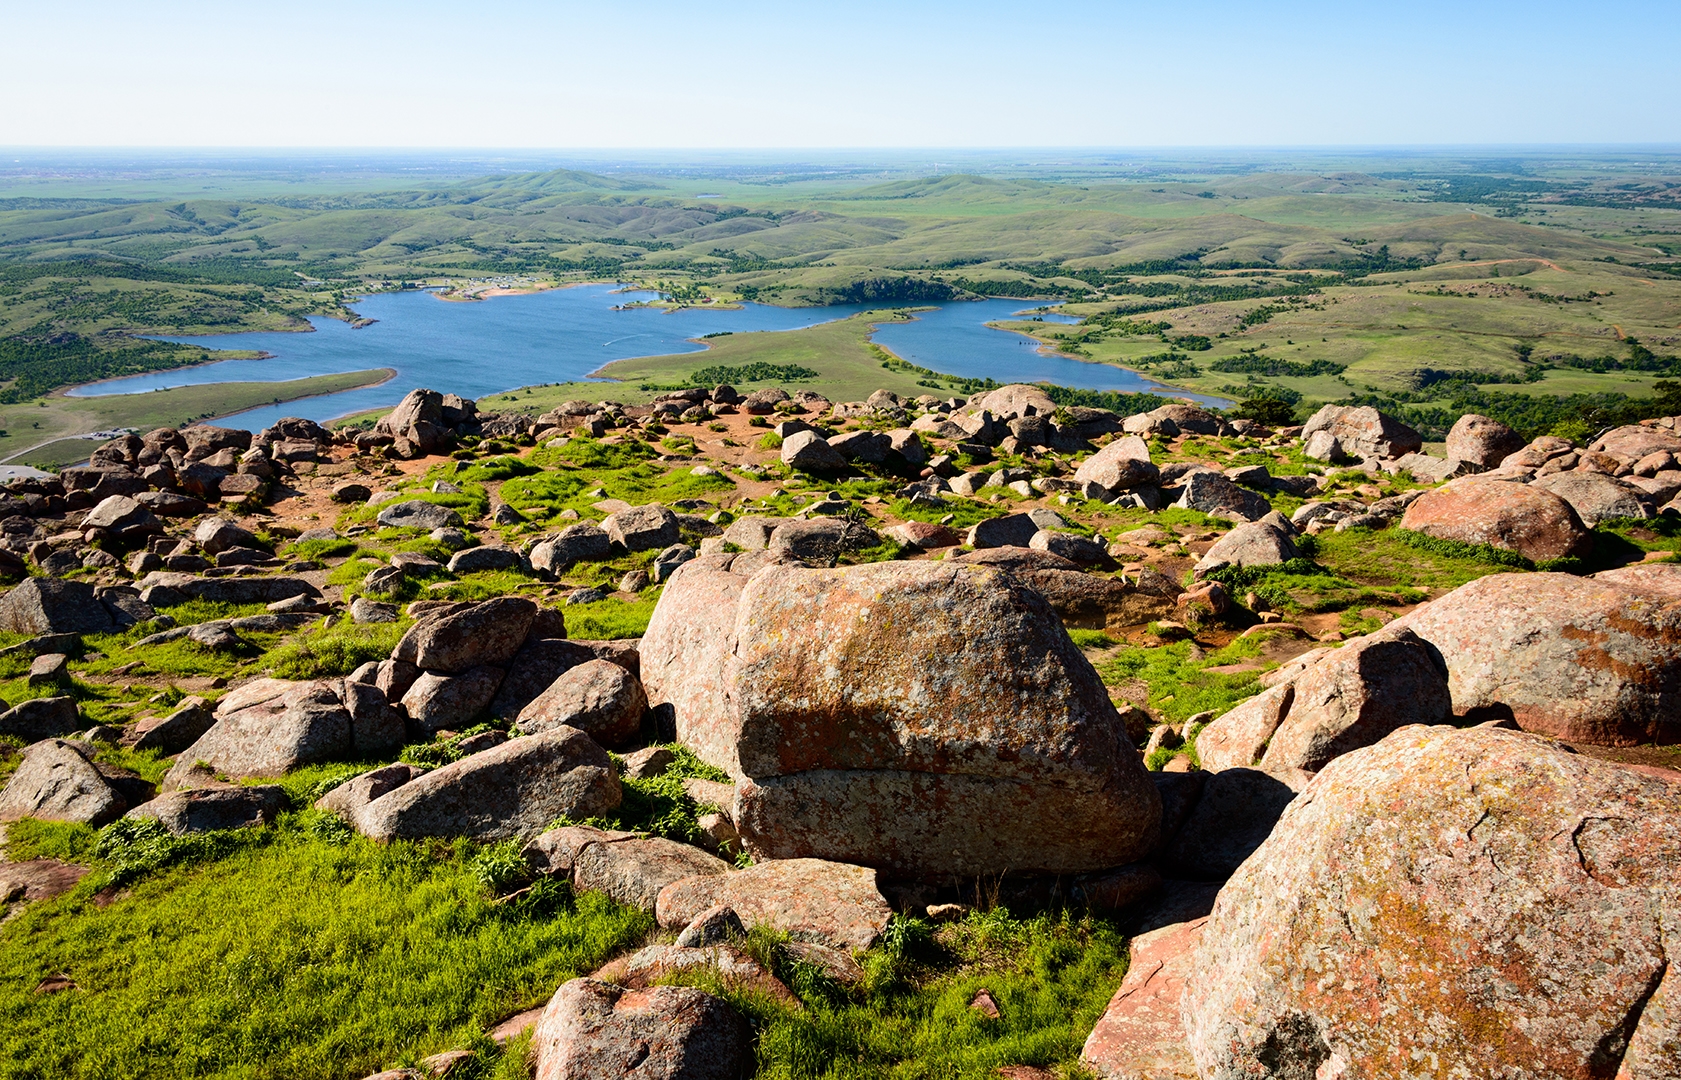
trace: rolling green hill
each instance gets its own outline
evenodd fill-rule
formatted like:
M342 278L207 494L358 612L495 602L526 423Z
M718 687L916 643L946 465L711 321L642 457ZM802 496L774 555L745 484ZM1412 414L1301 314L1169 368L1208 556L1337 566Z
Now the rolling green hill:
M1450 155L1196 155L1122 162L1082 159L1036 167L969 154L961 171L921 174L909 165L839 168L745 165L708 170L652 165L606 175L576 169L409 180L394 170L385 188L367 171L336 185L311 172L283 191L276 170L180 176L173 194L166 174L100 184L86 177L54 187L35 177L0 181L0 340L33 355L67 335L96 344L115 367L136 362L129 333L298 328L304 315L352 316L346 304L371 289L518 274L527 282L623 279L667 287L679 301L707 296L794 305L856 302L901 305L978 294L1063 298L1101 321L1071 330L1031 326L1047 343L1088 359L1137 367L1201 390L1278 393L1313 401L1355 394L1416 394L1433 384L1481 376L1523 393L1646 393L1681 347L1681 157L1606 154L1596 158L1459 159ZM1643 366L1614 365L1631 337L1656 360ZM1169 333L1115 332L1116 319L1168 323ZM1260 348L1297 366L1241 361ZM1211 339L1203 353L1172 345L1186 335ZM165 366L198 358L184 354L147 360Z

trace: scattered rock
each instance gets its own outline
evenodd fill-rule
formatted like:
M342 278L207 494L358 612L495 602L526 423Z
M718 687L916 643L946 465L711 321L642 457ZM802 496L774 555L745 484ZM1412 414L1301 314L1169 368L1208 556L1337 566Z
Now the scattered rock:
M84 582L32 577L24 580L0 598L0 630L32 635L55 634L109 633L114 627L110 614L97 598L93 586Z
M393 651L392 657L428 671L457 674L486 665L504 665L513 658L523 644L537 615L537 604L521 597L505 596L450 610L443 614L421 619L407 632Z
M26 748L21 763L0 792L0 822L15 821L25 817L43 820L71 822L102 826L115 819L127 809L126 801L75 744L58 739L45 739Z
M545 690L519 712L517 726L522 733L531 734L551 730L564 725L583 731L606 746L619 746L637 734L647 707L647 699L640 681L619 665L606 660L592 659L567 669Z
M1080 1060L1102 1080L1198 1080L1200 1076L1186 1044L1181 1008L1184 987L1206 919L1166 926L1141 934L1132 940L1127 974L1084 1044Z
M27 700L0 714L0 736L9 736L30 744L42 740L70 734L80 729L81 719L75 699L67 696L60 696Z
M408 500L387 504L377 515L378 524L387 527L411 528L429 531L444 528L460 528L464 523L459 513L445 506L419 500Z
M206 831L260 827L271 823L288 804L284 789L277 785L206 788L168 792L129 811L126 817L157 820L170 832L177 836Z
M579 730L561 730L519 738L431 771L371 801L353 816L357 830L377 840L462 836L483 841L538 835L549 822L561 817L587 819L618 806L621 796L620 784L607 753Z
M1455 423L1446 438L1446 453L1450 459L1465 461L1484 469L1496 468L1506 457L1523 448L1524 439L1507 426L1486 416L1468 413L1461 416Z
M661 891L672 882L691 877L723 874L730 868L724 861L696 847L657 837L588 844L576 857L573 868L575 889L604 892L615 900L653 913Z
M680 528L675 514L660 504L650 503L611 514L602 521L601 528L611 542L627 551L659 550L677 543L680 538Z
M745 1020L727 1003L691 987L663 986L634 990L582 977L562 985L541 1016L532 1041L537 1080L611 1080L632 1075L649 1080L736 1080L748 1072L752 1062L752 1032Z
M1641 519L1653 516L1643 491L1611 475L1584 470L1572 470L1538 478L1530 487L1550 492L1567 502L1585 527L1592 529L1607 519L1624 518Z
M719 906L729 906L747 927L764 924L788 934L792 939L846 949L866 950L885 931L892 910L878 888L874 869L816 859L766 860L746 869L681 879L666 886L659 895L655 913L661 927L683 929L704 912Z

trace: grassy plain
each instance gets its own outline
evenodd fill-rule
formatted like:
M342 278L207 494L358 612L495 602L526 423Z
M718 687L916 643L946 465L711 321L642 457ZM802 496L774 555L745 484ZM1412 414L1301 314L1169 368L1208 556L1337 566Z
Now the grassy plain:
M341 176L316 164L199 167L170 176L167 169L84 170L58 188L23 169L0 181L0 342L36 342L67 334L115 348L129 331L206 332L297 327L306 314L351 318L355 296L410 280L467 286L514 274L527 281L628 280L665 288L677 301L754 299L785 305L860 302L893 306L983 293L1064 298L1076 313L1169 324L1165 336L1104 327L1029 327L1049 343L1094 360L1138 367L1172 384L1224 394L1275 393L1310 403L1358 394L1417 395L1443 378L1523 394L1647 393L1681 358L1681 156L1605 153L1471 158L1444 154L1194 155L1126 160L1088 156L1032 167L985 155L959 155L964 171L932 175L907 159L804 167L742 161L696 169L656 163L608 176L570 169L473 177L441 168L426 172L361 167ZM867 371L851 328L719 340L705 357L659 357L613 365L623 386L544 388L519 404L579 395L635 400L640 382L671 382L697 364L813 361L819 390L841 400L908 381ZM1631 337L1656 356L1653 364L1566 368L1547 357L1622 358ZM1206 336L1212 348L1191 350L1173 339ZM0 361L0 395L19 374ZM1211 371L1238 361L1251 371Z
M78 397L58 393L30 402L0 407L0 463L56 467L84 459L98 442L72 436L124 427L144 431L163 426L181 426L191 422L262 406L377 384L391 377L390 369L373 369L274 383L225 383L178 387L138 394Z

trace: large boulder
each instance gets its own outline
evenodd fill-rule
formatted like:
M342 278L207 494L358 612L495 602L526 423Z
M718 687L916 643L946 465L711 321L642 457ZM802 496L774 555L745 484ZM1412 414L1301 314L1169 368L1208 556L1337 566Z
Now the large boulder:
M1190 509L1214 516L1233 517L1248 521L1258 521L1273 509L1264 495L1240 486L1221 474L1208 469L1198 469L1184 475L1180 481L1180 495L1174 506L1184 509Z
M156 820L169 832L178 836L201 832L260 827L272 823L288 802L285 790L278 785L253 785L249 786L207 788L166 793L129 811L127 818Z
M456 761L401 785L356 810L352 820L359 831L377 840L460 837L483 841L535 836L556 818L590 819L618 806L622 791L611 761L605 751L579 730L565 728L516 739Z
M655 705L671 703L678 736L706 760L739 778L736 820L747 849L759 858L820 857L924 876L1017 872L1076 873L1128 863L1152 846L1160 802L1099 679L1042 596L1008 574L961 563L883 563L836 569L767 565L743 585L736 574L679 572L661 602L643 646L643 672ZM662 626L661 611L676 591L676 609L707 608L683 635Z
M1575 755L1526 734L1489 728L1409 727L1327 766L1221 891L1186 975L1183 1009L1190 1050L1203 1077L1340 1077L1385 1080L1453 1074L1499 1077L1669 1077L1677 1073L1676 981L1669 978L1674 883L1681 872L1681 785L1608 762Z
M1325 405L1302 428L1301 437L1310 447L1308 455L1322 460L1359 459L1393 459L1422 450L1422 438L1418 432L1396 419L1369 406L1356 407ZM1322 431L1329 436L1328 446L1334 446L1335 450L1314 452L1314 436Z
M484 664L454 675L428 671L421 674L402 695L401 703L412 725L422 733L431 734L441 730L458 728L472 723L491 705L503 679L503 669Z
M24 752L21 763L0 792L0 823L27 818L82 823L101 826L117 818L127 809L126 800L111 785L77 745L57 739L48 739L29 746Z
M244 777L278 777L301 766L339 759L348 755L354 747L351 718L330 683L260 679L226 696L218 706L216 722L183 752L162 783L163 791L193 785L197 761L209 765L215 772L236 779Z
M804 430L789 435L783 441L780 452L780 458L783 464L795 469L808 472L832 472L846 469L847 460L841 451L832 446L816 431Z
M1057 406L1040 385L1014 383L1006 385L971 398L964 407L964 412L973 415L984 410L1003 420L1039 415L1048 416L1056 412Z
M767 550L784 554L796 559L831 562L845 552L870 547L880 542L880 537L866 525L839 517L817 517L785 521L776 527L770 538Z
M538 610L534 602L521 597L499 597L421 619L404 636L393 651L392 657L427 671L457 674L485 665L503 665L512 660L525 641Z
M583 891L601 891L617 901L653 913L661 891L672 882L695 876L720 875L729 870L729 864L697 847L658 837L648 837L587 844L573 862L574 888Z
M1113 494L1143 486L1156 484L1159 480L1159 468L1151 462L1149 449L1143 438L1133 435L1117 439L1100 449L1079 466L1073 478L1076 484L1094 483Z
M1399 619L1385 630L1406 628L1434 646L1446 663L1454 709L1474 719L1512 718L1524 729L1589 744L1626 745L1681 742L1681 598L1681 566L1648 566L1641 573L1585 578L1564 574L1498 574L1473 581Z
M582 730L604 746L620 746L637 734L647 708L647 698L639 680L619 665L603 659L592 659L567 670L519 712L517 726L522 733L531 734L566 726Z
M1201 578L1227 567L1251 567L1277 565L1299 557L1293 529L1275 519L1240 523L1224 535L1204 554L1194 568L1195 577Z
M76 700L68 696L29 699L0 714L0 735L18 739L27 744L71 733L78 729L81 719Z
M531 1045L536 1064L536 1080L616 1080L634 1075L639 1080L738 1080L750 1071L753 1059L751 1027L727 1002L692 987L664 986L636 989L580 977L562 985L545 1008L536 1025Z
M93 538L103 535L115 538L120 544L129 545L143 543L148 537L160 535L164 532L163 525L148 507L125 495L113 495L103 500L85 515L79 525L85 536Z
M1640 489L1622 480L1604 473L1585 470L1571 470L1540 477L1532 482L1531 487L1549 492L1568 503L1585 526L1591 529L1608 519L1623 518L1642 519L1652 517L1646 494Z
M378 524L388 527L411 528L428 531L443 528L460 528L464 522L458 512L448 507L421 500L408 500L385 504L376 517Z
M611 556L613 540L607 532L592 523L581 522L564 529L554 537L539 542L531 549L530 560L533 570L546 575L560 575L578 561L604 560Z
M680 526L674 513L658 503L650 503L611 514L603 520L601 527L611 543L631 552L662 549L678 542L680 535Z
M1029 548L1034 536L1041 531L1066 527L1066 522L1053 511L1043 508L1036 508L1030 511L983 519L969 529L966 540L969 545L978 548L1010 547L1017 548Z
M1666 452L1681 460L1681 435L1671 428L1650 424L1633 424L1612 429L1599 437L1589 447L1590 451L1608 453L1631 465L1641 459L1656 453Z
M815 859L768 860L747 868L721 874L707 873L679 879L660 890L655 915L662 928L683 929L705 912L723 905L731 908L748 928L762 924L789 935L792 940L851 950L866 950L884 934L893 911L879 889L875 869Z
M1411 502L1400 522L1401 527L1441 539L1470 544L1484 544L1512 551L1534 561L1586 556L1592 549L1593 537L1568 503L1554 494L1527 484L1469 476L1428 492Z
M0 598L0 630L31 635L52 634L107 633L113 629L113 621L109 612L96 595L93 586L85 582L46 578L28 577Z
M650 704L667 712L676 737L703 759L730 769L735 759L734 724L717 722L732 711L736 611L738 602L751 574L733 572L732 566L753 556L703 555L679 567L665 586L640 644L643 686Z
M1508 426L1491 418L1477 414L1464 414L1455 423L1446 438L1445 450L1449 459L1467 462L1484 469L1497 467L1505 458L1523 448L1524 439Z
M1447 672L1439 652L1409 629L1388 627L1372 635L1356 639L1210 723L1196 737L1202 767L1213 770L1256 765L1271 769L1319 770L1336 756L1376 742L1404 725L1445 723L1453 714Z

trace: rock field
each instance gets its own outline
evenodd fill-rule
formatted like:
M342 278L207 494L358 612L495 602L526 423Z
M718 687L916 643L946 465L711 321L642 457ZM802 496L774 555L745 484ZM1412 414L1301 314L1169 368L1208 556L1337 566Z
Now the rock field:
M537 1078L737 1078L755 1067L754 1025L718 988L746 988L797 1010L801 998L749 944L760 932L841 988L861 982L860 960L897 932L992 904L1088 910L1133 932L1130 969L1088 1037L1080 1064L1101 1079L1681 1077L1681 983L1667 976L1681 893L1681 674L1681 417L1614 429L1584 447L1465 415L1433 455L1415 431L1372 408L1325 407L1301 427L1270 429L1177 403L1134 416L1054 404L1041 388L1016 384L964 399L833 401L784 388L684 390L639 407L571 402L544 416L481 415L471 400L418 389L369 430L285 420L258 434L203 425L120 437L52 478L11 481L0 493L0 625L16 691L0 705L0 822L147 823L176 837L273 828L282 815L306 811L381 843L519 843L523 864L511 889L549 878L646 912L661 929L640 948L564 985L497 1036L527 1038ZM686 842L630 819L635 784L672 773L683 754L682 803L698 823ZM86 866L0 861L0 901L20 910L75 888ZM331 777L303 802L281 781L309 768ZM445 1075L464 1050L379 1076ZM1217 708L1192 711L1209 687L1234 688Z

